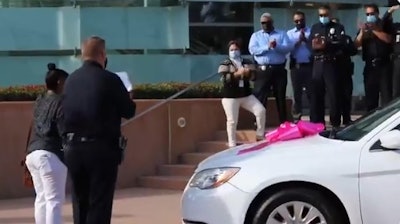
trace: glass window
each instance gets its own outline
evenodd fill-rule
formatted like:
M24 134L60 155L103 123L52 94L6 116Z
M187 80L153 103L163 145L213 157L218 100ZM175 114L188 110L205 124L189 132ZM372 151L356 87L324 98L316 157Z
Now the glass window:
M190 37L190 47L189 52L196 54L227 54L227 45L230 40L236 40L240 42L242 47L242 54L249 54L248 50L248 46L249 40L253 32L253 27L237 27L231 26L227 27L221 26L208 26L204 27L190 27L189 31Z
M353 124L342 130L337 133L336 136L339 139L350 141L357 141L377 127L383 122L395 114L400 111L400 100L397 100L392 103L384 108L378 109L364 116L359 119Z
M253 11L254 6L253 3L247 2L193 2L189 2L189 22L192 23L253 23Z

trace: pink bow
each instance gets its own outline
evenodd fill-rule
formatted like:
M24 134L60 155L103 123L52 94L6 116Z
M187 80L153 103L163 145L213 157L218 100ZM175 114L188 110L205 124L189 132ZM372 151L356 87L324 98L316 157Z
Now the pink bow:
M294 139L303 138L307 136L314 135L319 133L325 129L325 125L318 123L318 124L305 121L299 121L297 124L286 122L282 124L276 129L266 134L265 137L267 141L253 146L249 148L243 149L238 152L238 155L262 149L267 146L275 142L281 141L285 141Z

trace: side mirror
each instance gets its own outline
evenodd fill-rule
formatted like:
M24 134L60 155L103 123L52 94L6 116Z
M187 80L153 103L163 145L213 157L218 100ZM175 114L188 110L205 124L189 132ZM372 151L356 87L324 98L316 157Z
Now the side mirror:
M400 131L398 130L392 130L385 134L380 138L381 144L382 147L391 150L400 150Z

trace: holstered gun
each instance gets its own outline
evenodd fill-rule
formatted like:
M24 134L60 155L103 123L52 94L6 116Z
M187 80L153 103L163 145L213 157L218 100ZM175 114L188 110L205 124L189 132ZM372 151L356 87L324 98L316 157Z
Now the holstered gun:
M127 143L128 139L125 137L121 135L119 138L119 148L121 151L121 159L120 164L124 161L125 153L127 145Z

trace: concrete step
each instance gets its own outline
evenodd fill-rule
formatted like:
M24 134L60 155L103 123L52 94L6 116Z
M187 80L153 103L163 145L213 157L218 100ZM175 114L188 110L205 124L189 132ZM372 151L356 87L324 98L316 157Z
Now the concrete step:
M229 148L226 141L205 141L197 144L197 148L198 152L205 153L216 153L225 150ZM236 142L239 144L243 144L250 143L253 141L245 141L247 142L241 141Z
M166 165L162 165L158 166L158 170L157 173L158 175L167 176L191 176L194 172L197 166L196 165L178 164L164 164Z
M198 152L194 153L185 153L180 156L180 163L190 165L196 165L210 156L214 154L215 153L207 153Z
M248 141L246 142L255 141L256 139L256 132L253 130L238 130L236 133L236 137L237 141ZM227 141L227 132L225 131L226 130L216 131L215 138L213 138L217 141Z
M246 142L252 142L256 141L256 134L255 130L237 130L236 135L237 141ZM219 141L227 141L227 134L226 130L219 130L221 131L217 131L215 135L214 140ZM268 132L277 128L278 127L266 127L265 132Z
M190 179L190 176L142 176L144 177L139 177L138 182L141 187L159 189L180 190L183 190Z

